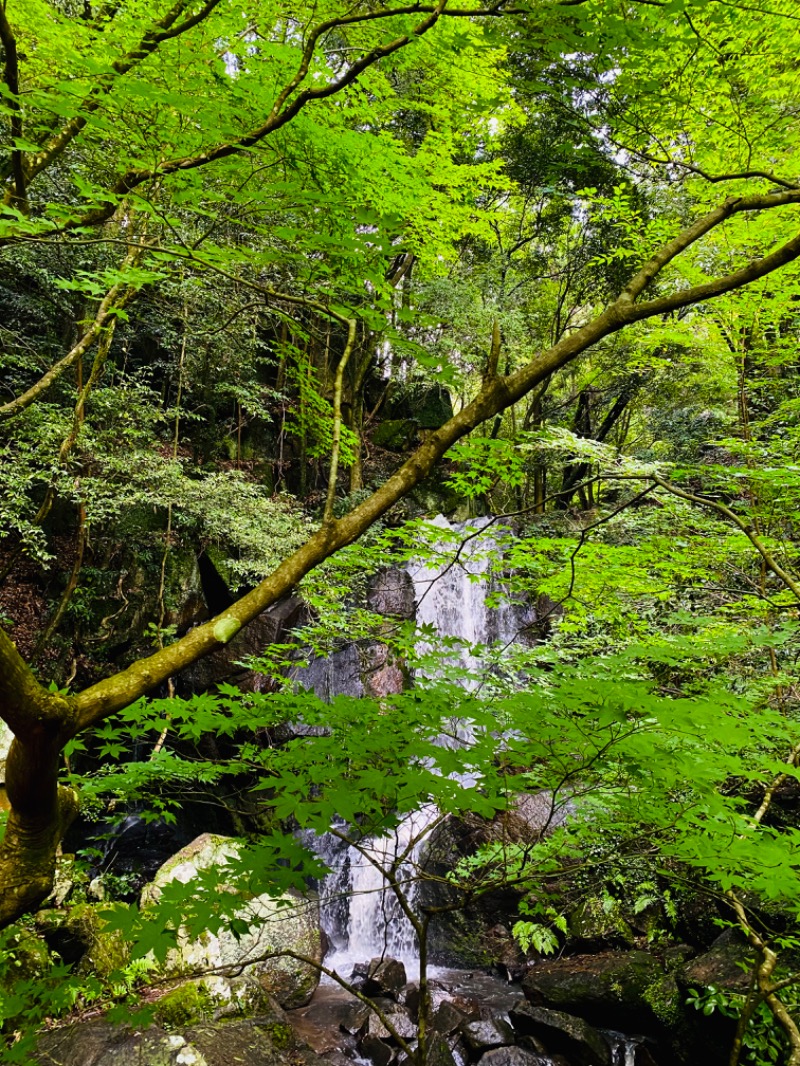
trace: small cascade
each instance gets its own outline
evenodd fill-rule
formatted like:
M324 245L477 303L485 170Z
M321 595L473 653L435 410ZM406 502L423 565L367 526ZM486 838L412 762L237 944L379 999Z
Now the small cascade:
M331 835L318 848L332 871L322 887L323 924L332 947L326 964L346 974L354 964L379 956L388 956L402 960L410 972L418 963L418 948L413 928L381 872L402 857L398 880L406 880L405 896L413 908L416 892L415 869L426 842L426 831L438 814L432 803L405 817L393 834L365 841L359 848L347 847ZM487 602L488 594L500 591L490 573L493 556L502 551L502 534L480 534L465 541L465 536L490 521L485 519L454 526L440 516L434 523L453 534L444 542L448 557L442 562L414 561L407 568L414 585L417 625L430 624L440 636L462 642L450 651L450 664L463 672L480 672L481 663L472 646L513 642L520 629L519 609L504 602L492 607ZM432 645L420 641L419 650L424 655ZM336 687L327 682L326 691ZM457 724L453 732L460 734Z
M444 560L421 560L411 563L408 568L414 584L416 603L416 619L418 626L431 625L441 637L452 637L464 643L458 648L450 651L449 658L451 663L473 673L480 673L482 662L471 650L475 645L508 644L517 639L521 626L520 609L501 597L496 605L489 605L490 597L502 592L499 582L491 573L494 558L503 551L502 540L509 535L504 529L474 535L474 531L485 528L491 520L485 518L454 526L439 515L432 523L452 533L444 542L448 557ZM423 653L432 647L421 641L419 651Z
M424 841L426 830L438 813L434 805L428 804L404 818L393 834L367 840L358 847L343 847L338 857L339 864L325 882L323 893L323 922L334 949L325 962L342 973L349 972L354 964L382 956L400 959L410 971L418 964L418 950L413 927L380 871L390 869L398 859L403 859L397 874L398 881L404 885L404 896L413 909L417 891L415 866L419 856L418 837Z
M644 1038L640 1036L629 1036L620 1032L609 1030L601 1030L611 1049L611 1066L636 1066L637 1050Z

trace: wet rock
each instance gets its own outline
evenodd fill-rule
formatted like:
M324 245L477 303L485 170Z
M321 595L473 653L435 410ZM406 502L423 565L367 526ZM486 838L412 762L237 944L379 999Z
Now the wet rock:
M413 580L407 570L391 567L378 572L370 581L367 596L367 605L371 611L391 618L410 619L415 616L415 593Z
M354 1036L363 1033L366 1029L370 1016L372 1013L369 1007L359 1001L355 1000L343 1009L341 1018L339 1025L340 1030Z
M666 1024L680 999L677 985L658 960L644 951L620 951L591 955L578 955L538 964L530 970L522 983L526 997L533 1003L578 1014L601 1025L634 1030L655 1022Z
M510 1013L511 1023L519 1033L534 1035L541 1039L549 1051L564 1053L579 1066L612 1066L610 1048L604 1037L584 1020L566 1013L532 1005L522 999Z
M369 997L386 997L397 1000L402 990L406 985L406 971L403 963L392 958L374 958L368 965L367 972L363 980L362 991Z
M370 1059L374 1064L374 1066L389 1066L389 1064L395 1056L395 1050L386 1043L380 1038L370 1033L364 1035L359 1044L359 1049L363 1057Z
M399 1037L404 1040L413 1039L417 1034L417 1028L407 1009L393 1000L386 998L373 997L372 1001L374 1005L393 1028ZM371 1011L367 1026L369 1034L385 1040L393 1040L394 1038L387 1027L383 1023L376 1012Z
M398 998L399 1002L405 1006L414 1020L418 1019L420 1000L420 995L419 982L409 982L401 991Z
M488 930L486 940L488 949L492 957L494 964L509 981L520 981L527 971L528 963L525 954L507 927L499 923Z
M706 953L690 961L681 971L681 982L688 987L699 988L713 986L730 992L747 993L750 985L749 971L753 964L753 954L747 943L737 930L728 929L717 938Z
M305 899L293 893L277 898L265 894L251 899L237 911L237 917L251 925L250 932L237 937L224 928L216 932L208 930L194 941L180 931L177 948L168 954L164 969L167 975L189 975L199 972L229 968L256 975L264 990L275 997L283 1008L300 1007L309 1001L318 984L319 972L314 966L288 957L263 958L268 954L290 950L318 963L321 958L321 942L318 901L312 895ZM164 885L175 880L188 884L200 871L213 867L223 868L239 855L239 844L232 839L204 833L161 867L153 883L142 893L142 906L156 903Z
M365 695L363 680L363 667L359 645L349 644L329 656L312 658L306 666L294 668L291 676L299 686L312 691L322 699L329 700L341 695L359 698Z
M427 1066L457 1066L453 1053L445 1039L437 1034L431 1034L427 1051Z
M558 1060L547 1055L537 1053L518 1047L503 1047L488 1051L480 1058L480 1066L559 1066Z
M142 1031L112 1025L103 1020L83 1022L44 1033L39 1040L34 1062L39 1066L144 1066L231 1066L235 1063L246 1063L251 1066L321 1066L322 1061L308 1049L294 1046L290 1028L286 1033L277 1031L272 1017L194 1026L181 1033L169 1033L154 1025Z
M472 1059L480 1058L483 1053L492 1049L515 1044L515 1032L509 1020L501 1015L497 1017L490 1017L464 1023L460 1029Z
M260 615L235 635L231 641L204 658L193 664L180 674L181 684L196 692L205 691L222 682L235 683L244 691L263 691L265 684L264 676L241 666L242 662L251 657L259 658L270 645L285 642L288 633L306 619L306 607L298 596L288 596Z
M524 1049L541 1055L546 1054L547 1050L546 1045L539 1039L531 1034L518 1036L518 1046L523 1047Z
M366 694L375 697L383 696L401 692L408 687L408 672L392 650L384 644L370 644L363 650L362 661L362 683Z
M433 1014L431 1022L431 1028L440 1035L447 1036L453 1033L463 1025L466 1019L464 1014L449 1000L444 1000L438 1005Z

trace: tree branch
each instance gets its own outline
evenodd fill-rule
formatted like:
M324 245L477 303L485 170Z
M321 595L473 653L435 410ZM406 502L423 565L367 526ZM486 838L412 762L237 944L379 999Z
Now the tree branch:
M93 320L80 339L66 355L49 369L36 383L19 396L0 406L0 422L8 420L20 414L32 404L55 383L58 378L84 355L103 331L114 323L117 315L131 300L139 290L139 285L129 285L119 282L108 291L99 306ZM139 244L126 257L123 263L123 269L134 264L140 256L143 249Z

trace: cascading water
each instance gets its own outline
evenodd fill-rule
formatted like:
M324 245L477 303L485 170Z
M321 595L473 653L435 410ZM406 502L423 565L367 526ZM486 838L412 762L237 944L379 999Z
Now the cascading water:
M357 850L329 836L319 850L333 871L322 887L323 925L333 948L326 965L348 974L353 965L381 955L401 959L410 971L418 962L418 948L414 930L381 872L403 857L398 876L404 887L404 896L413 910L417 887L416 870L429 828L439 812L429 803L405 818L391 835L365 841ZM408 567L414 586L417 625L431 625L439 637L456 638L456 645L448 652L449 664L470 675L481 672L481 659L473 650L476 645L507 644L516 638L521 624L518 608L506 603L490 606L486 598L499 591L491 575L492 557L503 551L500 536L483 533L464 539L487 524L487 519L455 526L440 516L434 523L450 535L444 538L439 560L412 562ZM421 642L417 649L423 654L431 650L430 643ZM454 733L468 739L456 726Z

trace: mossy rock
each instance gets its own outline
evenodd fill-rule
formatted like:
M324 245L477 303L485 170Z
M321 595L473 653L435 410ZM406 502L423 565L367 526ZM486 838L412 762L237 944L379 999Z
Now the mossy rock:
M212 999L206 987L200 982L188 982L173 989L157 1001L153 1015L156 1021L169 1031L176 1031L211 1017L214 1009Z
M92 973L104 979L122 968L130 962L130 948L120 930L106 930L107 923L100 915L112 909L108 904L97 905L86 903L71 908L60 927L60 939L63 944L68 945L80 973ZM65 957L65 961L72 960Z
M6 951L10 952L0 967L0 998L4 993L11 994L18 982L33 980L43 977L50 970L53 960L47 946L36 930L25 925L10 925L4 933Z
M415 439L417 430L417 422L412 419L392 419L381 423L372 434L372 443L377 447L388 451L401 452L409 448Z
M568 919L568 926L570 937L582 945L590 945L598 947L632 947L635 941L634 931L624 916L621 905L618 901L613 900L608 903L595 896L586 900L571 912Z
M163 972L167 976L189 976L211 970L221 972L228 970L257 977L262 989L286 1008L302 1007L309 1001L320 979L316 964L321 961L322 949L318 897L310 893L305 897L289 892L278 898L265 894L243 901L235 916L250 927L248 932L235 935L228 929L208 930L194 940L183 930L179 931L177 947L168 953ZM142 906L150 906L158 900L163 887L175 879L187 885L203 869L218 868L220 892L226 890L225 867L238 856L240 845L236 840L212 834L203 834L165 863L159 870L153 883L145 888L141 898ZM304 963L288 955L280 955L284 951L307 957L311 962Z

